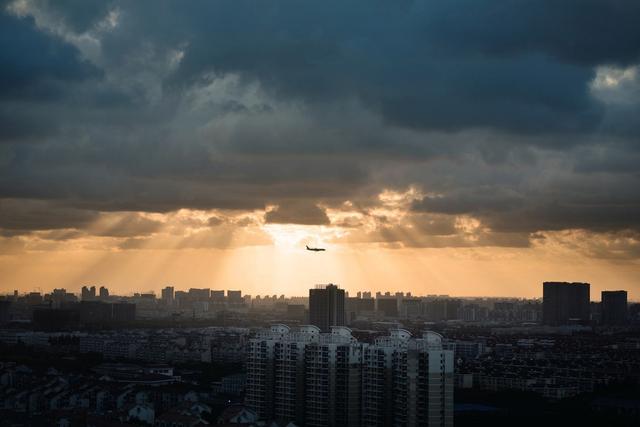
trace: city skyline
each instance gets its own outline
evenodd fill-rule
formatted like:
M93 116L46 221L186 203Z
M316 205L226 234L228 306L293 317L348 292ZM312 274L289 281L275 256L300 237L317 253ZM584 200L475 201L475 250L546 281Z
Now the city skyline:
M631 299L640 299L640 186L637 115L640 108L640 47L637 42L640 11L635 1L571 1L559 6L545 2L508 2L498 5L491 1L378 3L329 1L314 4L280 1L246 5L242 2L197 4L108 1L78 4L27 0L0 0L0 78L0 292L96 282L108 284L117 293L129 288L156 289L164 281L186 287L231 284L249 291L294 294L311 283L338 282L347 288L404 289L419 293L534 297L538 283L547 280L590 281L595 290L626 288ZM327 249L323 252L305 251L305 246Z
M228 297L230 293L240 293L242 298L254 298L258 297L265 298L308 298L308 294L304 292L296 294L271 293L255 294L246 293L241 288L227 289L205 287L190 287L180 288L170 284L165 284L158 290L135 289L124 293L113 293L109 287L102 284L85 284L77 290L67 287L62 287L47 289L39 288L22 292L16 289L11 293L0 293L0 297L10 297L16 294L23 296L35 293L42 296L51 295L58 291L64 291L82 299L96 300L103 299L107 300L120 297L128 297L150 295L159 300L165 299L165 291L173 300L175 292L184 293L206 291L210 292L210 298L215 299L214 293L220 293L220 297ZM350 291L335 283L316 284L312 285L317 289L327 286L333 286L345 291L347 297L363 297L368 294L372 298L387 297L429 298L476 299L534 300L543 301L544 293L541 288L538 296L528 297L505 295L464 295L429 293L414 293L407 291L383 289L384 290L358 289ZM624 293L626 299L628 291L624 289L605 289L592 292L589 300L593 302L601 302L601 294L615 294ZM85 295L85 291L90 292L95 291L95 294L91 293ZM573 283L571 282L548 282L552 283ZM637 301L633 299L628 300L632 303ZM591 286L590 282L585 284Z

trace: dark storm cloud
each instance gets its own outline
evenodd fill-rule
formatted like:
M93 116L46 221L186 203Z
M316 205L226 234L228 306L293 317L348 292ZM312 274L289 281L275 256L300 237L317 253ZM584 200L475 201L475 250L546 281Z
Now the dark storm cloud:
M24 101L34 99L56 99L63 96L64 88L58 83L82 80L99 74L98 70L89 63L80 59L76 48L56 38L41 32L35 26L34 19L27 17L22 19L0 11L0 100L11 99L18 101Z
M68 225L84 225L77 214L93 220L99 211L170 211L182 208L262 209L266 205L280 206L266 215L266 222L328 224L327 214L317 205L336 206L348 199L373 207L381 190L390 188L402 191L413 184L435 194L415 203L412 210L430 214L428 221L414 213L413 232L439 238L432 241L416 240L415 245L467 245L454 232L455 215L478 217L496 236L483 235L479 242L523 246L529 232L578 228L594 230L637 229L640 175L636 160L640 145L636 118L640 103L635 95L640 87L635 74L595 87L603 66L632 67L640 61L640 3L633 0L536 1L524 0L387 1L255 2L241 0L193 3L173 1L102 2L41 0L2 4L0 18L0 198L48 200L70 209ZM25 229L66 228L63 219L43 219L40 226L34 216Z
M487 0L454 0L448 1L430 2L439 13L426 15L425 29L432 43L446 46L447 51L480 52L484 54L508 56L526 51L539 51L563 61L594 66L604 64L628 65L637 63L640 58L640 33L637 27L637 22L640 16L640 4L633 0L573 0L560 2L553 0L509 0L498 2Z
M413 209L417 211L423 211L435 213L452 214L465 214L481 212L497 212L510 210L523 205L524 201L522 196L511 191L494 188L475 188L471 190L462 190L455 194L442 197L427 197L413 204Z
M124 18L127 29L137 36L147 37L157 32L157 25L170 29L159 36L168 45L188 44L182 66L169 82L175 84L198 81L203 72L234 72L262 82L278 96L299 98L318 103L334 102L336 98L357 97L392 123L424 129L456 130L471 127L491 127L520 132L589 131L602 116L601 106L590 97L586 86L594 75L592 66L602 63L627 63L638 55L638 43L634 43L640 33L632 23L640 18L637 6L631 1L609 6L604 2L566 2L561 6L515 1L498 4L491 1L455 2L327 2L317 3L281 2L259 4L234 1L213 3L195 13L189 7L170 5L149 17L146 3L136 3L135 10ZM120 33L106 40L106 48L119 55L127 50ZM612 44L616 37L625 37L625 42ZM575 21L570 11L576 11Z
M109 0L95 0L91 1L83 0L35 0L34 3L41 8L45 8L53 13L53 17L60 20L70 28L75 31L81 33L91 29L93 26L97 25L112 8L113 2Z
M612 183L602 183L584 178L581 183L576 177L576 184L557 180L552 187L539 190L524 190L519 194L511 190L507 192L503 189L482 187L451 191L449 195L437 197L427 197L415 203L412 208L417 212L469 215L482 220L483 224L495 231L532 233L546 230L581 229L604 232L628 229L640 230L640 196L635 188L619 189L617 194L611 194ZM638 178L626 177L627 182L638 182Z
M83 227L96 219L99 215L94 212L48 203L43 201L31 200L0 199L0 228L7 230L12 230L18 232L25 232L37 230L44 230Z

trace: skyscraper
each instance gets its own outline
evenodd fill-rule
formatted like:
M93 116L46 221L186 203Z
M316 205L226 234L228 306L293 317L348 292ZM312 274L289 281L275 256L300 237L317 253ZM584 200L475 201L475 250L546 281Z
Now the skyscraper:
M611 326L618 325L622 325L626 324L628 319L627 306L627 292L623 290L619 290L617 291L602 291L601 296L601 320L602 324Z
M321 285L309 290L309 323L320 328L322 332L328 332L332 326L346 326L345 315L345 292L332 283L325 286Z
M589 323L590 284L586 283L552 282L543 282L543 323L549 325L584 324Z

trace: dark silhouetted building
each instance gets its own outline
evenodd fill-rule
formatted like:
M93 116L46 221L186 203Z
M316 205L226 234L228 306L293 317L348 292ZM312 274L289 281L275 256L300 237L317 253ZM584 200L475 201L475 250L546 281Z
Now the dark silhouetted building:
M83 301L79 303L80 317L80 321L83 323L99 323L108 322L111 318L111 305L103 302L97 301Z
M116 322L127 322L135 320L136 316L136 304L129 303L123 302L119 302L110 304L112 308L111 315L111 319Z
M601 323L604 325L614 326L615 325L622 325L626 324L628 320L627 299L627 292L623 290L619 290L617 291L602 291L601 296Z
M376 299L377 303L377 311L381 313L386 317L398 317L398 304L396 298L387 298L383 297Z
M300 322L304 322L306 317L306 307L302 304L287 304L286 313L287 319L292 320L296 320Z
M189 298L193 301L208 301L210 297L210 289L208 288L199 289L195 288L190 288L188 292L189 296Z
M33 316L33 322L35 327L39 329L49 330L70 329L78 326L80 311L76 308L67 308L61 309L43 308L34 309Z
M10 319L10 315L11 301L9 300L0 300L0 324L8 323Z
M135 304L121 302L115 303L108 303L101 301L82 301L63 304L60 308L54 308L47 306L42 306L34 309L33 314L33 322L37 328L46 330L69 329L77 327L81 324L86 325L109 324L113 322L123 322L135 320L136 306Z
M233 303L237 304L239 303L243 303L244 301L242 297L242 291L238 290L228 290L227 293L227 298L229 303Z
M448 320L455 320L461 318L459 316L462 306L462 302L461 300L446 298L438 298L436 299L431 299L425 302L424 307L424 314L427 320L436 322Z
M309 289L309 323L318 327L324 332L328 332L332 326L345 326L346 322L345 315L345 291L332 283L325 286L320 285L314 289Z
M49 294L45 294L45 300L51 303L51 308L61 308L64 304L77 302L77 298L74 294L66 292L64 288L55 289Z
M99 289L99 295L100 299L108 299L109 295L109 291L107 287L101 286Z
M221 303L225 301L225 294L224 290L212 290L210 296L212 302L214 302Z
M39 292L31 292L26 295L26 301L29 306L38 305L42 304L44 300L42 294Z
M85 286L84 285L81 289L81 297L83 301L87 301L92 300L96 298L96 287L94 286L89 287Z
M162 301L166 306L170 306L173 305L174 297L174 287L170 286L166 286L168 287L163 288L161 292L161 297Z
M590 284L586 283L552 282L543 282L543 323L549 325L553 326L575 324L587 324L590 319Z

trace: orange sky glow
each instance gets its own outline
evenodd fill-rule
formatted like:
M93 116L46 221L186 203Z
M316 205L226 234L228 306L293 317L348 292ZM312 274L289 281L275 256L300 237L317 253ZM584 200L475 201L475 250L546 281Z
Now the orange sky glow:
M197 288L238 289L250 295L306 295L309 288L318 283L336 283L350 291L405 291L416 295L445 294L456 296L506 296L535 298L541 296L541 283L546 280L588 281L592 282L592 299L599 300L599 291L609 289L628 289L631 299L640 299L640 270L636 261L602 257L601 250L615 251L616 244L610 237L589 235L577 230L537 235L527 247L507 247L481 242L482 235L488 233L478 221L465 217L456 218L455 229L446 234L426 236L418 232L407 208L415 189L404 192L383 192L379 197L380 204L363 215L348 204L340 209L327 209L330 225L303 225L264 223L265 212L236 212L181 210L164 214L150 214L133 212L104 214L83 230L63 230L35 232L29 235L3 239L3 252L0 258L1 291L49 291L55 287L77 292L83 284L105 285L116 294L151 291L158 293L163 286L172 285L179 289ZM304 250L305 244L327 248L327 252L315 253ZM602 240L600 252L594 256L594 241Z

